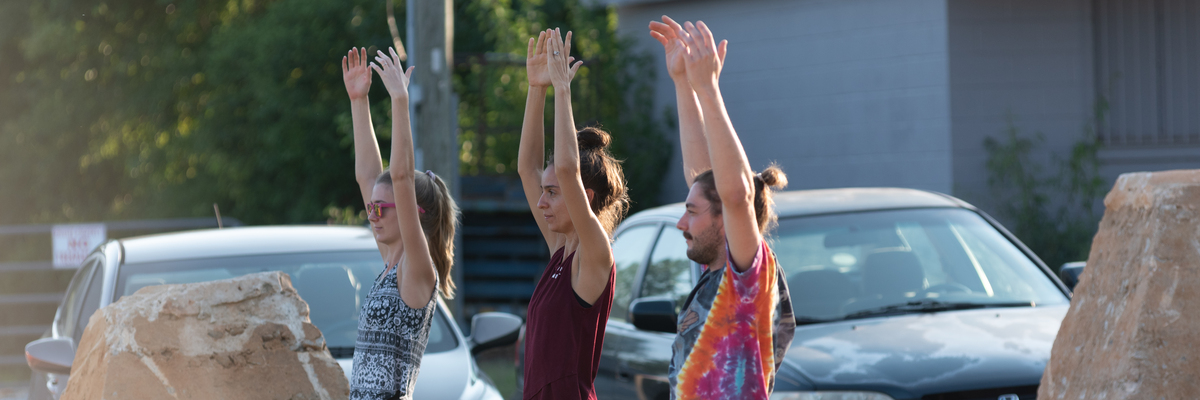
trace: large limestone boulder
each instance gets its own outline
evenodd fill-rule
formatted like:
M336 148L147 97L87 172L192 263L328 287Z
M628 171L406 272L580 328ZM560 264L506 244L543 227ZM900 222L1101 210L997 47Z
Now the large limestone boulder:
M344 399L348 397L348 383L341 369L328 351L320 331L308 321L309 306L295 293L288 275L280 272L264 272L233 279L191 284L146 287L96 312L90 319L77 350L67 388L62 398L66 400L103 399Z
M1105 200L1106 210L1069 310L1062 323L1039 389L1038 399L1189 399L1200 398L1200 326L1200 232L1200 170L1122 174Z

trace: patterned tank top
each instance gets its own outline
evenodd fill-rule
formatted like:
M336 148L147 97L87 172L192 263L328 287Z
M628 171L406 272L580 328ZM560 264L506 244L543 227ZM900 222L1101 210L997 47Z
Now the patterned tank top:
M360 312L358 332L353 359L353 368L350 383L350 399L411 399L421 362L428 340L437 293L436 289L427 304L419 309L410 308L401 298L397 284L397 268L385 269L376 280L365 301Z

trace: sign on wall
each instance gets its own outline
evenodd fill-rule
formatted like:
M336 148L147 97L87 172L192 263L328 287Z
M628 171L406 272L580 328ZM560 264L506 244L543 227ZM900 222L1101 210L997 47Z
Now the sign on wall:
M102 224L71 224L69 225L56 225L52 226L53 262L53 268L78 268L90 252L95 248L106 241L106 226Z

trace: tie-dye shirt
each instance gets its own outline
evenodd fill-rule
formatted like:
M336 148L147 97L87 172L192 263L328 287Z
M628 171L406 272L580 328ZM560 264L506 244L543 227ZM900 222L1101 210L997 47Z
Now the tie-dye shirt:
M764 240L749 269L737 273L730 258L721 269L705 272L685 303L678 321L678 333L674 342L672 358L668 373L672 399L766 399L773 388L775 373L793 339L795 323L784 273L777 263L774 255Z

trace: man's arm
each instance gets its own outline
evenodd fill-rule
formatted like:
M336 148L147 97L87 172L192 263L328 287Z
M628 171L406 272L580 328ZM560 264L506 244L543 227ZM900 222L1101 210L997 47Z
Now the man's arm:
M675 89L684 177L689 188L697 175L712 168L704 131L703 119L696 94L688 81L684 57L687 51L686 47L677 41L676 29L681 29L680 25L667 16L662 16L662 22L652 21L649 26L651 35L663 45L668 72L674 84ZM723 64L727 41L722 41L718 48L720 60Z

